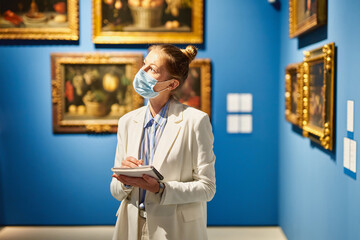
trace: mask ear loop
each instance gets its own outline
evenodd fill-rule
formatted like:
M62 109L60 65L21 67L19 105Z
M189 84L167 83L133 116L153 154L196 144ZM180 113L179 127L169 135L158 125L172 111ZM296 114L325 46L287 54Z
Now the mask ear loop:
M158 91L159 94L160 92L166 91L166 90L171 90L171 87L170 86L165 88L165 89ZM160 83L164 83L168 81L170 81L174 79L171 79L161 82ZM159 82L158 82L159 83Z
M168 87L162 90L158 91L158 93L168 90L170 90L170 87Z

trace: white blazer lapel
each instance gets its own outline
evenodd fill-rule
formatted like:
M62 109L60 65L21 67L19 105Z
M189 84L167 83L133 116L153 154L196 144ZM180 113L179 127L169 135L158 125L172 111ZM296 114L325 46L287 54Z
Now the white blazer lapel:
M130 124L128 134L128 140L129 138L127 150L128 148L127 156L125 157L131 156L139 160L140 146L143 131L144 117L145 117L146 107L143 107L133 118L131 123Z
M162 164L168 153L172 147L179 133L181 128L181 124L179 124L182 120L182 110L183 106L175 101L171 100L169 108L168 117L168 119L165 127L156 149L154 157L153 162L154 167L159 170Z

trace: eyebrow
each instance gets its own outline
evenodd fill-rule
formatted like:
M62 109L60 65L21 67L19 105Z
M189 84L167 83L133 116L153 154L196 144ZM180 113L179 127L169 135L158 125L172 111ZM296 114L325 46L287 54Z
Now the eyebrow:
M153 63L148 64L151 66L155 66L159 71L160 69L160 67ZM146 59L144 59L143 63L146 64L146 61L145 63Z
M155 64L151 63L150 65L154 66L158 69L161 69Z

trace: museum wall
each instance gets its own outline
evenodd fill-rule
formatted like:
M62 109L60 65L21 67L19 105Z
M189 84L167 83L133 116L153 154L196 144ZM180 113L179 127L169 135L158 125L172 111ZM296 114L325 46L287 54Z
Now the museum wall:
M91 40L91 5L89 0L80 0L80 39L78 43L39 41L1 41L0 46L0 71L1 75L0 114L0 225L103 225L115 223L115 215L119 202L112 198L109 189L117 136L113 134L53 134L52 129L52 113L50 67L50 52L93 52L97 51L136 52L146 53L146 45L115 45L95 46ZM234 0L223 2L208 0L205 5L204 44L199 46L198 58L210 58L212 62L212 124L215 137L214 150L217 157L216 165L217 191L214 199L208 205L208 225L278 225L278 111L279 79L280 72L279 68L280 38L280 12L276 11L267 1ZM253 132L249 134L228 134L226 130L226 101L228 93L253 93Z
M4 209L4 204L3 200L4 196L3 188L4 182L3 175L4 177L3 170L3 165L5 158L2 140L2 137L0 137L0 214L0 225L1 225L5 222ZM3 119L3 115L0 107L0 133L4 131L2 129L3 123L2 125Z
M282 4L281 19L281 45L279 109L280 114L279 141L279 223L287 237L292 240L303 239L331 240L344 239L360 239L360 213L358 209L360 205L360 186L358 174L351 174L343 168L343 138L347 136L346 122L347 106L347 100L354 100L355 104L354 123L354 140L358 141L359 133L359 127L357 123L360 117L359 104L360 99L359 90L360 60L358 56L360 49L359 41L360 37L360 17L359 13L360 1L340 1L328 0L328 19L327 26L316 30L299 38L289 39L288 22L288 1L283 0ZM316 145L310 143L309 139L304 137L295 130L289 122L285 121L284 112L284 71L287 64L303 61L303 50L310 50L334 41L337 48L336 71L336 107L335 150L331 153L324 151Z

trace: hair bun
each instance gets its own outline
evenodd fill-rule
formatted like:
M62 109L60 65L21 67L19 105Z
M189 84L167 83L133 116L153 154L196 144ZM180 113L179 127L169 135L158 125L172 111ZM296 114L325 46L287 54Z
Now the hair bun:
M189 61L189 63L196 57L197 53L197 48L192 45L188 45L185 49L181 49L182 52L188 57Z

